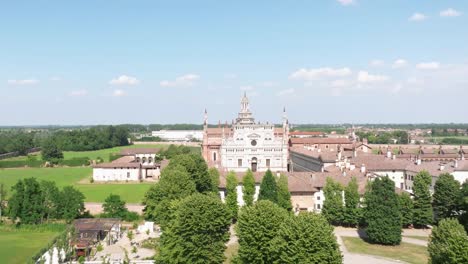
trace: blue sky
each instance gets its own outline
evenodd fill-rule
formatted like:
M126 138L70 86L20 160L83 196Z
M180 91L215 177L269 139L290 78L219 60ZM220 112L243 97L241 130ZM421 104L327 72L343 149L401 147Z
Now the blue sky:
M468 122L468 1L346 0L304 1L10 1L0 4L0 125L158 123L202 123L204 108L208 109L210 123L233 119L238 111L240 97L245 90L251 99L251 107L258 121L279 122L285 105L291 123Z

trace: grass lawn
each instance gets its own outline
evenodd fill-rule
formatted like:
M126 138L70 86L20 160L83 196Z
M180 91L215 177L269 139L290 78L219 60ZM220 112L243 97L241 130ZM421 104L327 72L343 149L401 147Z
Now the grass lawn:
M90 179L92 172L92 167L60 167L58 168L26 168L0 169L0 183L4 183L9 193L10 193L10 188L20 179L34 177L40 180L48 180L56 182L58 187L63 187L68 185L72 185L84 193L86 202L103 202L110 193L121 195L122 199L129 203L137 203L141 201L146 191L150 188L151 184L150 183L120 184L103 184L79 183L80 180L85 179L85 180Z
M224 254L226 258L226 261L225 259L224 264L228 264L231 263L232 259L237 253L239 249L239 245L236 241L236 243L233 243L228 246L225 251Z
M374 255L396 260L404 261L408 263L415 264L426 264L428 260L428 256L427 247L406 243L402 243L398 246L386 246L370 244L366 242L360 238L354 237L342 237L343 242L348 251L353 253L357 253L369 255Z
M42 248L52 241L59 232L49 231L14 230L11 230L0 228L0 263L17 264L23 264L25 263Z

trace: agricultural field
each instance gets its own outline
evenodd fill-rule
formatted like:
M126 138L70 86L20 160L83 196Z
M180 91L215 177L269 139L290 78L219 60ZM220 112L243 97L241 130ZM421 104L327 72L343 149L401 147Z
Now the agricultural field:
M31 228L25 229L18 229L0 226L0 263L17 264L24 264L41 249L49 244L61 231L52 229L42 229L39 227L35 230Z

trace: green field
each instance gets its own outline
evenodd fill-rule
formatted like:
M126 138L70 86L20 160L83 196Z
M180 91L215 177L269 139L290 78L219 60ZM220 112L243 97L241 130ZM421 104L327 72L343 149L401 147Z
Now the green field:
M360 238L356 237L342 237L343 242L345 246L349 252L362 254L379 256L395 260L398 260L413 264L426 264L428 260L428 256L427 247L423 246L416 245L404 242L397 246L387 246L372 244L366 242Z
M144 195L151 185L150 183L146 183L124 184L126 183L112 184L88 183L92 173L92 167L69 167L67 168L26 168L0 169L0 183L5 183L7 191L20 179L34 177L40 180L47 180L56 182L58 187L63 187L68 185L72 185L81 191L85 196L85 202L103 202L108 195L112 193L120 195L127 203L136 203L141 202Z
M0 263L17 264L24 264L41 249L54 239L60 232L48 231L14 230L15 229L10 230L5 228L0 228Z

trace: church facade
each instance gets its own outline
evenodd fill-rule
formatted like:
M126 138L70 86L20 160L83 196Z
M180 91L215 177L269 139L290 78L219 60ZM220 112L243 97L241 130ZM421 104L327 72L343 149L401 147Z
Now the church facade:
M208 128L207 111L205 114L202 149L204 158L210 166L215 167L223 171L228 171L243 172L250 169L254 172L259 171L265 171L269 169L274 172L288 171L288 150L289 126L285 111L283 111L283 121L281 127L277 127L273 124L267 123L256 123L249 106L249 100L245 94L241 100L241 106L237 119L230 124L219 125L217 128Z

